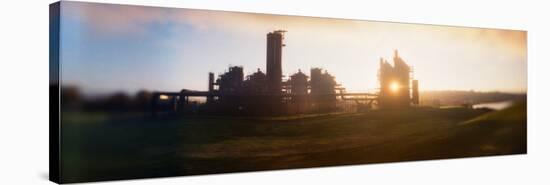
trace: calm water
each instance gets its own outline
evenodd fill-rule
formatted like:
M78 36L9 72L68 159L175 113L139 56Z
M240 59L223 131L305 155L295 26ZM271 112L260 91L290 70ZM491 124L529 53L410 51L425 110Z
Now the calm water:
M511 101L504 101L500 102L496 102L486 103L477 104L473 105L473 108L476 109L483 108L487 108L497 110L501 110L511 106L515 102Z

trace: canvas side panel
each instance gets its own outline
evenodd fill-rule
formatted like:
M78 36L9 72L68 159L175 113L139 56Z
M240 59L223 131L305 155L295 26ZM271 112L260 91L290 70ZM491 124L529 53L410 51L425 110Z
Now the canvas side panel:
M59 61L60 51L59 53L60 45L60 1L49 5L49 180L60 184L60 131L60 108L59 74L60 68Z

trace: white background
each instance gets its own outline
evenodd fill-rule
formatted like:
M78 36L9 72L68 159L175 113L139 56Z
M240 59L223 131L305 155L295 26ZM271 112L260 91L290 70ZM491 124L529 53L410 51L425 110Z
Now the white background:
M373 20L498 28L519 29L528 31L528 94L528 154L511 156L398 163L278 171L213 175L105 182L100 184L278 184L456 184L550 184L550 163L549 110L545 105L549 104L550 76L550 57L549 37L550 31L549 11L550 6L541 1L516 0L508 2L496 1L465 0L449 2L437 0L386 0L368 1L335 0L327 1L269 0L229 0L149 1L111 0L118 3L253 12ZM51 0L23 1L12 0L2 2L0 10L0 157L0 184L54 184L47 181L48 171L48 5ZM94 0L98 2L107 2L107 0Z

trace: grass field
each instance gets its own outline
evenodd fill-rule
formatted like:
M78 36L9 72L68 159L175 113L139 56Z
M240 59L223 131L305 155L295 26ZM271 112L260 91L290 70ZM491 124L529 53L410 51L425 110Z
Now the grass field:
M478 110L459 108L440 109L420 108L401 111L379 110L353 114L341 114L280 118L240 118L192 116L181 117L171 116L155 118L137 114L75 113L63 113L62 138L62 171L61 175L63 182L90 181L169 176L312 167L434 159L526 153L526 103L519 103L507 109L496 111Z

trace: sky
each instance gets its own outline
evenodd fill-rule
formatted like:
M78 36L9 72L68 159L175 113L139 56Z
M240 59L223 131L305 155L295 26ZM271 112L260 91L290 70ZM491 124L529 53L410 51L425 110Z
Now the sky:
M377 74L380 57L392 61L394 49L398 50L400 57L414 69L414 78L419 80L420 90L471 90L480 91L527 92L527 33L523 31L442 26L323 18L303 17L170 8L83 3L64 1L61 6L61 35L60 48L61 84L78 86L84 94L91 95L118 92L135 93L140 90L177 92L182 89L207 90L208 71L218 75L226 71L229 66L244 66L245 75L255 72L258 68L265 72L266 33L280 29L286 30L283 51L283 74L288 77L300 69L308 74L310 68L319 67L327 70L347 91L372 91L378 87Z

